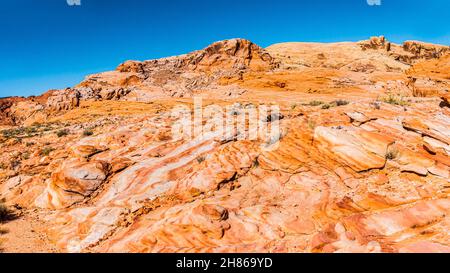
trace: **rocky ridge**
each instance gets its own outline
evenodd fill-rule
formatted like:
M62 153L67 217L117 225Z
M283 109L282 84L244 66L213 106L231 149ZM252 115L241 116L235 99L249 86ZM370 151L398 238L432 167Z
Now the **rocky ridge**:
M271 77L273 73L285 73L289 71L288 75L295 75L295 71L304 74L304 68L324 68L334 70L373 74L383 72L404 72L412 69L422 61L437 60L449 53L449 47L413 41L408 41L401 45L390 43L382 36L357 43L320 44L314 43L289 43L273 45L266 50L247 40L241 39L228 40L215 43L202 50L179 56L147 61L128 61L118 66L116 70L89 76L77 86L63 90L52 90L39 97L23 98L16 98L17 103L11 103L11 99L0 99L1 104L2 124L19 124L27 121L27 124L44 120L51 115L78 107L80 101L118 100L148 102L157 99L191 97L197 94L211 94L218 98L236 98L247 92L249 88L245 85L246 77ZM448 87L448 79L430 79L409 74L409 79L400 79L407 89L426 89L413 92L417 96L426 96L430 92L436 95L436 90ZM285 88L288 84L282 80L263 84L272 87ZM364 83L363 79L351 80L353 85ZM332 56L327 58L326 53Z

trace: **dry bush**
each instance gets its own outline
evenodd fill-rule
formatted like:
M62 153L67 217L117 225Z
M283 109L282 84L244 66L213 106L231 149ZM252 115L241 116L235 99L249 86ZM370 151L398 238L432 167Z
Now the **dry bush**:
M89 137L87 136L91 136L95 133L91 130L93 129L87 129L83 131L83 136Z
M0 200L0 222L6 221L10 214L10 212L8 208L4 203L4 200Z
M408 102L403 98L405 97L400 96L392 95L394 94L389 94L389 95L380 99L381 101L389 104L401 106L407 106L408 104Z

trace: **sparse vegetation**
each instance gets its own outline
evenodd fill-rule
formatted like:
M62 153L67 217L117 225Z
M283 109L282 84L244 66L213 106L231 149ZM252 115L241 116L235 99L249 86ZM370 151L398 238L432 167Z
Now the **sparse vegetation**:
M10 214L10 212L7 206L4 204L5 200L3 199L1 200L0 201L0 222L2 222L6 220Z
M349 102L348 101L339 99L340 100L336 100L331 103L331 104L339 107L340 106L344 106L349 104Z
M90 136L91 136L95 133L90 129L85 129L83 132L83 136L87 137Z
M310 119L308 121L308 127L312 130L314 130L316 127L316 122L314 120Z
M9 232L9 230L5 228L0 227L0 235L3 235Z
M378 110L382 109L381 108L381 103L378 101L376 101L369 104L375 109Z
M40 154L44 156L48 156L51 152L55 150L54 148L50 147L46 147L42 149Z
M8 139L15 138L17 139L28 138L40 135L44 132L52 130L51 124L42 124L34 123L33 125L26 127L19 127L0 131L3 137Z
M314 106L319 106L323 104L324 104L324 102L315 100L312 101L308 103L310 104L307 105L311 106L316 107Z
M389 149L386 154L386 159L389 160L393 160L397 158L399 154L399 153L398 149L394 148L393 149Z
M31 157L30 156L29 152L24 152L23 154L22 152L21 158L22 156L22 160L27 160Z
M5 228L1 228L0 226L0 235L3 235L8 233L9 231L9 230Z
M404 106L408 105L408 103L404 98L404 97L397 95L399 96L397 96L393 94L389 94L389 95L380 99L381 101L392 105Z
M61 131L60 129L57 133L57 136L60 138L68 135L69 133L70 132L66 129L62 129Z
M16 128L4 130L2 132L3 137L8 138L13 138L17 136L18 135L23 134L24 131L22 127L18 128Z
M206 159L206 157L204 156L200 156L196 158L196 159L199 164L205 161Z
M25 129L24 130L27 137L32 137L38 130L38 128L33 126L31 127L25 127Z
M323 104L322 105L321 109L325 110L328 109L335 107L344 106L349 104L349 102L344 100L336 100L329 103Z

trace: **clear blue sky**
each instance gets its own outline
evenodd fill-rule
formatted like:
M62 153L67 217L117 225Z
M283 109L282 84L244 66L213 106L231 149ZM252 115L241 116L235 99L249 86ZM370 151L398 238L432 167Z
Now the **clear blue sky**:
M81 6L69 6L65 0L1 0L0 8L0 97L18 95L26 96L41 93L52 88L64 88L78 83L88 74L113 69L120 63L128 59L143 60L181 54L204 47L212 42L229 38L241 37L249 39L264 47L274 43L290 41L312 41L325 42L362 40L374 35L385 35L390 40L396 42L413 39L445 44L450 44L450 0L382 0L382 6L369 6L365 0L192 0L81 0Z

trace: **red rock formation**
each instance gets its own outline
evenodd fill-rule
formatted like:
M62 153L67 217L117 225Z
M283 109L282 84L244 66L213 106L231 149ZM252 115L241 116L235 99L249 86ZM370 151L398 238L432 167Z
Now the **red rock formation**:
M443 52L435 47L412 44L402 47L378 38L363 43L315 44L284 44L272 46L266 51L248 41L238 39L216 43L202 50L181 56L143 62L127 61L114 71L90 76L81 84L71 89L50 92L43 97L2 100L3 115L26 127L8 127L3 133L0 148L0 198L6 197L7 204L42 218L47 234L61 251L70 252L450 252L449 231L450 125L449 110L441 101L448 102L445 71L435 67L447 67L448 55L426 61ZM228 136L209 135L190 139L174 139L171 132L175 120L170 111L178 103L192 109L191 100L171 98L205 94L204 105L229 106L237 120L248 115L249 108L263 104L277 104L282 114L265 116L256 120L269 126L279 120L281 138L273 150L263 149L263 139L241 139L250 129L232 130ZM430 83L438 92L425 98L413 96L415 88ZM41 116L42 124L28 125ZM198 124L207 124L208 118L204 115ZM237 99L226 100L231 92Z
M11 108L14 104L25 100L25 98L19 97L11 97L7 98L0 98L0 125L15 125L14 116L11 115Z

